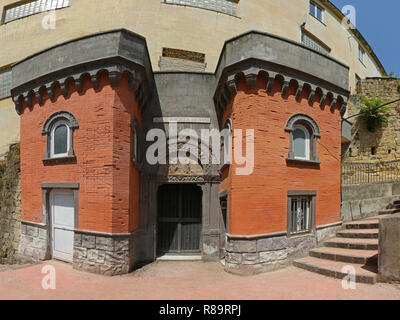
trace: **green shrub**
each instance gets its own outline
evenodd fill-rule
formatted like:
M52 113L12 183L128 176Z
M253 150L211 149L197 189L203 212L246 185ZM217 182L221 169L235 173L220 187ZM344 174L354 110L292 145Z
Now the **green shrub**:
M364 105L360 107L360 112L357 118L365 122L367 130L370 132L374 132L377 127L382 123L388 123L388 115L389 107L383 107L381 108L379 107L387 102L377 99L373 98L371 99L363 99L363 103Z

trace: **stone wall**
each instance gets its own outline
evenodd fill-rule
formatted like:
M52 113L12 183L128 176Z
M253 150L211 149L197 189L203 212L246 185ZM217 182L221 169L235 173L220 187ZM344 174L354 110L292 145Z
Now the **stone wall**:
M291 264L295 259L307 256L310 250L322 244L324 240L332 237L341 227L341 223L319 227L310 234L288 238L286 233L273 234L264 236L244 238L240 239L228 237L226 246L225 267L226 271L236 274L246 275L255 274L263 272L275 270Z
M373 132L369 132L362 121L357 120L356 117L349 119L353 124L352 142L343 146L342 155L345 162L369 162L388 161L400 159L400 102L390 105L389 118L388 123L384 123ZM357 94L351 96L348 102L348 116L354 115L359 113L363 99L377 98L383 101L392 101L400 98L400 79L392 78L369 78L360 81L358 87ZM372 149L375 154L372 154Z
M138 233L136 232L126 235L109 235L102 233L80 231L76 231L74 237L74 250L73 265L75 269L107 275L115 275L128 273L134 268L138 261L137 248Z
M0 264L14 264L18 262L18 258L17 256L20 234L21 209L20 190L20 175L19 152L19 144L10 145L9 151L4 161L0 162Z
M50 259L50 248L49 243L50 243L48 230L47 225L38 223L34 223L23 221L21 223L21 236L19 244L18 253L18 260L22 263L32 263L46 260Z
M391 216L384 218L380 220L379 229L379 263L378 261L379 276L381 281L392 281L390 280L400 281L400 241L399 243L400 235L400 214L396 214Z
M347 222L365 218L372 215L376 215L378 211L387 208L388 205L394 201L400 199L400 183L375 183L371 184L366 184L342 186L342 210L341 208L342 221Z

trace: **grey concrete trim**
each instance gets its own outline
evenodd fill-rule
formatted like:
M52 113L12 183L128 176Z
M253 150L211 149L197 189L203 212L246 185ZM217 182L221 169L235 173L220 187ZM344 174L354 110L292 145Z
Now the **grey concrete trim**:
M341 220L340 222L333 223L324 225L316 226L316 230L320 230L332 227L341 226L343 224Z
M216 74L212 72L205 72L187 71L178 71L166 70L164 71L153 71L154 76L155 75L170 74L187 74L200 75L204 75L213 76Z
M219 236L220 234L220 229L206 229L204 230L203 231L203 235L214 236Z
M288 190L288 193L287 193L289 197L292 196L315 196L317 195L317 191L315 190Z
M345 142L351 142L352 138L352 129L353 125L350 121L343 119L342 118L341 125L341 133L342 143Z
M43 127L42 131L42 135L45 135L50 133L51 128L54 123L55 122L61 120L67 120L69 128L73 130L79 128L78 122L75 116L70 112L61 110L52 114L52 115L48 117Z
M80 185L80 183L77 183L68 182L64 183L41 183L41 188L44 189L79 189Z
M13 81L11 92L18 114L21 110L23 101L30 107L34 95L41 104L44 90L48 92L50 99L54 98L55 89L59 86L64 96L67 97L69 84L74 81L79 92L81 92L84 78L89 77L94 88L97 89L99 79L102 75L107 74L113 87L118 85L122 75L127 75L130 83L130 89L135 91L139 106L143 107L150 95L154 80L145 38L124 29L119 29L90 35L62 43L34 54L12 65Z
M73 155L62 157L52 158L48 157L48 154L46 153L44 158L42 160L43 164L46 165L54 164L69 163L76 163L76 157L77 156Z
M233 239L239 240L240 239L251 239L266 238L270 238L275 237L288 235L286 231L282 231L280 232L268 233L264 234L250 235L240 235L226 234L228 238Z
M76 233L91 235L101 236L108 237L129 237L135 234L142 232L144 232L144 230L140 229L135 230L129 233L110 233L95 231L81 229L75 228L74 231Z
M211 119L210 118L192 117L157 117L153 118L153 123L171 123L169 122L178 123L200 123L209 124L211 123Z
M321 162L317 161L310 160L306 160L293 158L288 158L287 157L286 162L292 164L304 165L318 167L320 166Z
M316 204L317 190L288 190L287 203L287 238L293 238L308 235L315 234L316 228ZM309 230L299 233L292 233L291 230L292 221L291 206L291 198L296 197L301 197L303 196L311 197L311 225Z
M21 220L21 224L29 225L37 227L42 229L46 229L47 231L47 228L48 224L46 223L41 223L29 221L23 220Z
M294 125L298 122L306 122L312 130L312 134L317 137L320 138L321 136L320 129L316 121L310 116L306 114L301 113L297 113L299 114L292 115L287 121L285 128L286 131L291 132L294 130Z
M249 88L254 88L258 76L263 76L266 80L266 90L270 92L276 79L281 82L282 87L281 94L286 95L290 83L295 82L300 90L305 87L309 88L308 93L309 104L313 102L317 90L322 93L323 98L319 101L321 105L326 103L326 96L330 97L329 101L331 108L337 107L342 113L347 99L350 94L348 80L349 68L338 61L296 42L273 35L256 31L250 31L225 42L216 70L215 75L218 82L216 88L214 98L216 106L223 109L237 90L237 83L240 78L244 77ZM297 90L297 99L301 92ZM326 66L322 69L320 65ZM291 52L290 56L286 52Z
M218 61L217 65L217 69L219 68L222 63L223 53L225 51L227 46L231 43L232 43L241 38L248 36L252 34L256 34L272 38L283 41L295 46L301 47L308 50L312 52L320 55L340 65L345 68L349 69L351 68L338 60L332 57L328 56L301 43L296 41L273 34L265 32L255 30L251 30L236 36L229 39L224 42L223 48Z

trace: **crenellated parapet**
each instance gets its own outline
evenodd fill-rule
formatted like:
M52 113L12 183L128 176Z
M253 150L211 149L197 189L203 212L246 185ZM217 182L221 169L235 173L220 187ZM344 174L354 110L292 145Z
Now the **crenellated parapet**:
M13 65L12 69L13 79L11 94L16 107L16 111L20 114L24 103L30 108L34 99L41 105L45 94L53 101L56 90L60 89L64 97L68 96L70 86L73 84L78 92L82 94L83 82L89 79L94 89L99 88L99 79L106 74L112 87L117 87L122 77L127 77L129 85L129 90L135 92L136 100L142 109L145 105L150 95L153 82L153 77L145 39L129 31L122 29L93 35L60 44L33 55Z
M349 95L348 86L348 67L330 57L295 42L272 35L253 31L228 41L225 44L216 73L217 83L214 99L216 105L219 109L223 110L237 91L238 82L244 77L248 89L255 89L257 78L262 77L265 83L265 89L268 93L272 92L276 82L280 83L281 93L284 97L293 91L297 101L301 99L305 93L310 104L316 102L322 105L328 104L331 109L338 108L343 116L346 109L347 99ZM295 90L288 91L291 85ZM317 96L319 100L315 102Z
M266 68L258 68L252 67L242 71L239 71L235 74L231 74L225 78L225 82L221 82L214 97L216 105L221 109L225 109L230 100L237 92L240 79L244 78L246 82L247 88L251 89L255 88L258 76L264 78L265 90L269 93L271 93L277 81L280 85L280 92L282 96L287 96L289 93L289 87L293 85L295 98L300 101L305 91L307 99L310 104L316 102L322 106L327 104L331 110L338 108L343 116L346 110L348 93L336 90L327 88L307 80L301 79L292 75L270 71ZM318 97L318 101L314 100Z

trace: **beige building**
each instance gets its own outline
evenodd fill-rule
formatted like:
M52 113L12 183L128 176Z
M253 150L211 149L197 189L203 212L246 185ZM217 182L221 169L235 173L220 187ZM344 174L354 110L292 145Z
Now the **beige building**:
M124 28L146 37L153 71L179 70L203 72L214 72L225 41L251 30L255 30L272 34L301 43L342 62L350 67L349 90L354 91L356 80L368 77L379 77L387 75L384 68L362 35L355 29L345 27L343 13L329 1L291 0L114 0L48 0L22 1L0 0L1 15L0 34L1 49L0 56L0 156L6 152L9 144L19 140L19 120L9 93L12 75L8 70L12 64L34 53L63 42L79 37L112 29Z

